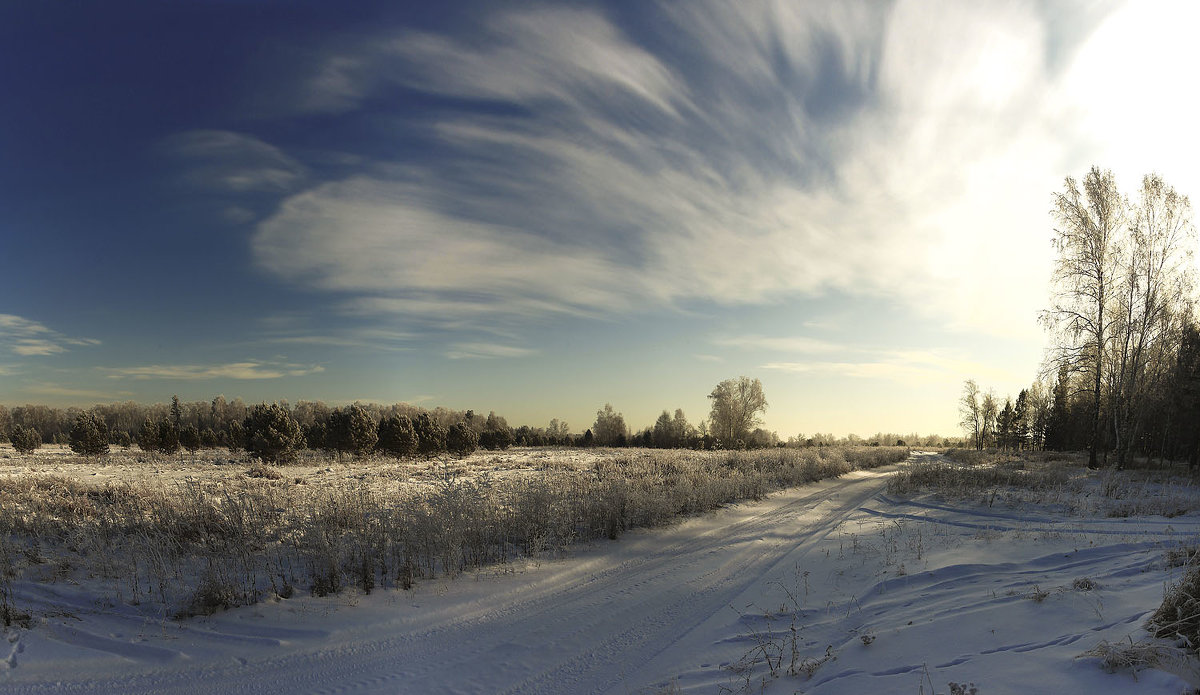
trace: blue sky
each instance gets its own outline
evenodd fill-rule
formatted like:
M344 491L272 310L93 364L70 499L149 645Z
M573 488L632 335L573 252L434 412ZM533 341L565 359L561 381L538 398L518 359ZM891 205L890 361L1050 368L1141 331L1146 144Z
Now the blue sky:
M412 3L222 2L9 3L0 10L0 153L0 404L212 398L398 402L499 411L515 423L542 425L557 416L581 432L608 401L635 427L649 425L660 410L682 407L693 422L707 414L706 395L719 380L744 374L761 379L770 405L765 424L781 433L956 432L955 398L967 377L1013 395L1037 375L1045 339L1035 317L1046 301L1050 262L1050 194L1095 163L1114 170L1129 189L1152 170L1187 194L1197 190L1194 78L1196 13L1191 3Z

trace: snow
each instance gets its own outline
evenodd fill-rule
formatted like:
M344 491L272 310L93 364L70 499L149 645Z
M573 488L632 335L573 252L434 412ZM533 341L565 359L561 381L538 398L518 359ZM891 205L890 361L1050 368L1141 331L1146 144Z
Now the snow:
M889 466L778 493L760 502L739 504L662 529L629 533L619 540L575 548L570 556L499 567L457 579L420 582L413 590L282 599L184 621L148 617L134 607L103 602L89 582L16 583L16 600L35 619L31 628L7 628L0 643L0 693L623 693L748 691L823 693L876 692L951 693L950 683L978 686L978 693L1182 693L1200 683L1194 661L1110 673L1085 653L1100 644L1150 640L1141 624L1161 601L1164 585L1183 572L1162 562L1164 549L1200 541L1200 516L1103 518L1064 515L1049 505L1012 508L887 495Z

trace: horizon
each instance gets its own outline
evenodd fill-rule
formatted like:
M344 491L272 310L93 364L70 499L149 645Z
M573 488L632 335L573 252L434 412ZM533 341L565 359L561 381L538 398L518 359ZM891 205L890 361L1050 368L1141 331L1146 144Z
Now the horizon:
M961 436L957 403L965 379L1012 398L1040 374L1047 339L1036 318L1049 304L1053 193L1094 165L1113 170L1127 192L1152 171L1185 194L1200 194L1200 136L1191 125L1197 100L1179 82L1200 51L1189 36L1200 8L1183 2L1009 4L841 3L497 5L467 2L433 8L370 2L344 7L267 2L8 6L0 10L0 59L12 106L0 115L0 205L5 209L0 340L0 404L61 407L241 398L246 402L403 403L504 415L512 425L544 426L555 417L582 433L609 402L635 431L679 407L693 424L709 416L707 395L722 379L760 378L768 403L762 427L779 435L912 433ZM1118 93L1133 84L1156 96L1153 109Z

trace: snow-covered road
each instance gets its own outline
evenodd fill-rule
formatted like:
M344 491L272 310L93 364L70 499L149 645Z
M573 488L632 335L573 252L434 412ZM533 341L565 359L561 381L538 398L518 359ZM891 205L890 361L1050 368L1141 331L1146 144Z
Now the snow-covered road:
M1019 620L1055 616L1053 655L1076 679L1039 681L1116 692L1133 681L1072 660L1102 637L1121 639L1161 597L1162 573L1146 578L1144 567L1166 538L1200 531L1200 518L1078 522L1063 533L1052 533L1044 517L913 505L882 495L891 466L779 493L764 501L738 505L661 530L630 533L620 540L578 549L572 556L446 581L425 581L411 592L389 591L333 599L293 598L186 622L150 621L118 606L99 610L83 587L22 586L38 613L61 611L32 630L9 631L9 668L0 667L0 692L41 693L612 693L651 692L668 685L690 692L713 692L745 681L729 668L764 638L785 640L791 626L800 625L802 656L820 657L830 645L839 658L800 678L804 690L858 692L864 682L920 685L938 664L949 670L974 665L975 683L992 676L1008 648L1038 643L1017 638ZM1110 598L1098 591L1025 617L1034 602L1022 600L1027 584L1047 589L1087 572L1105 588L1128 587ZM1175 677L1157 673L1138 685L1176 688ZM992 681L983 693L1005 692ZM751 673L760 680L768 669L761 665Z

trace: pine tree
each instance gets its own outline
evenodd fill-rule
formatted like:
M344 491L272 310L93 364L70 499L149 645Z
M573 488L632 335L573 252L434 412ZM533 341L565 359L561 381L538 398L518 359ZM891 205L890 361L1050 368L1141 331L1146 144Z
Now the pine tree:
M1012 425L1012 435L1014 447L1019 450L1024 448L1030 437L1030 420L1029 395L1027 389L1022 389L1019 393L1013 408Z
M248 453L269 463L286 463L295 459L297 453L304 445L304 438L300 427L286 410L277 404L261 404L254 407L243 423L245 434L245 447Z
M171 455L179 452L181 448L180 441L180 434L178 430L171 419L165 418L158 423L158 451L167 455Z
M378 429L377 448L391 456L400 457L412 456L417 453L418 438L411 421L406 416L390 416L382 420L379 424Z
M139 431L136 439L139 447L145 452L151 453L159 450L159 427L157 423L148 418L144 423Z
M1051 408L1046 428L1045 441L1045 448L1049 450L1065 450L1070 446L1069 433L1071 418L1069 399L1069 379L1067 370L1064 366L1059 372L1058 379L1054 388Z
M104 421L89 411L78 415L70 433L70 448L77 454L87 456L100 456L109 454L108 433L108 427Z
M346 453L357 455L366 455L374 448L378 439L377 426L367 411L361 405L355 404L344 408L335 410L330 414L326 424L325 441L325 448L339 454Z
M413 424L417 435L418 445L418 452L423 455L429 457L446 451L447 430L434 421L428 413L421 413Z
M466 423L460 422L451 426L447 432L446 447L448 452L461 457L469 455L476 450L478 443L478 436Z
M9 436L11 442L15 450L21 454L26 455L31 453L42 445L42 438L38 430L32 427L24 427L20 425L15 425Z
M201 440L200 433L195 425L189 424L180 429L179 438L181 446L189 452L194 457L195 453L201 448Z

